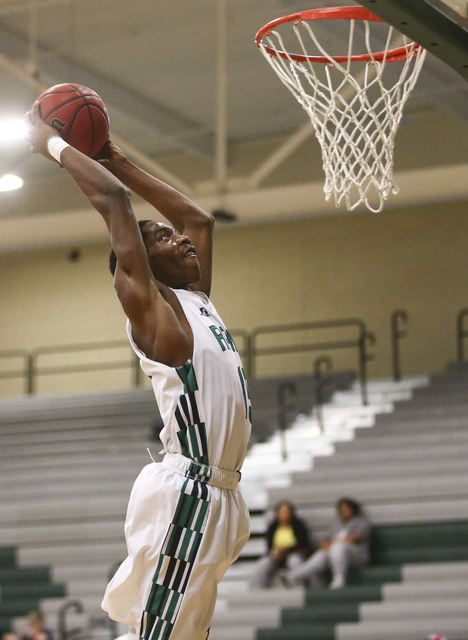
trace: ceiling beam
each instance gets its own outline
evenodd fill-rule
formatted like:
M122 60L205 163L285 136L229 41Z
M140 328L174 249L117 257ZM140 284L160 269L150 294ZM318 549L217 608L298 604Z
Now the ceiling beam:
M262 163L256 169L245 181L245 187L248 189L255 189L281 164L290 157L299 146L314 133L314 128L309 119L298 130L289 137Z
M227 30L228 25L227 14L227 0L218 0L217 15L217 40L216 107L216 152L215 177L219 194L222 199L227 187L228 168L227 161L227 49Z

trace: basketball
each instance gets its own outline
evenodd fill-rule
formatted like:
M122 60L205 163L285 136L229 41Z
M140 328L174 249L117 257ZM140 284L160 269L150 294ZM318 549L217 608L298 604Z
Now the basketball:
M104 144L108 136L109 126L109 119L105 104L96 92L80 84L66 83L50 87L40 95L38 99L41 118L48 124L55 128L62 138L72 146L91 158L98 153Z

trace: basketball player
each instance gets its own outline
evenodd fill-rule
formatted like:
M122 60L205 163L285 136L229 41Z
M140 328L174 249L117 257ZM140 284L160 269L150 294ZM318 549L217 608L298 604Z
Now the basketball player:
M210 300L213 218L177 191L135 166L108 140L98 161L88 158L62 140L53 129L41 121L36 102L28 116L32 151L52 156L68 172L106 222L113 250L111 261L116 291L127 317L127 335L145 373L150 376L164 425L160 435L165 454L162 462L147 465L136 480L130 498L125 527L128 555L105 591L103 607L112 619L130 626L129 637L147 640L206 640L215 604L217 584L249 538L249 516L237 486L250 432L250 404L244 372L235 344ZM129 188L146 200L171 223L137 221L131 206Z

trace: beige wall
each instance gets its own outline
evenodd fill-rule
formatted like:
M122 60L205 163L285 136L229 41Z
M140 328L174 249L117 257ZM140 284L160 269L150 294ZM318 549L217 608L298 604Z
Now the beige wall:
M239 228L223 231L218 240L218 257L214 292L221 292L224 284L230 294L220 295L220 307L230 324L252 328L260 324L296 322L354 316L362 317L377 336L376 359L369 368L372 376L387 376L391 375L389 327L390 315L395 308L406 308L410 316L409 337L401 343L403 372L410 375L441 370L455 355L455 317L461 307L468 305L468 213L466 203L453 203L406 210L395 210L377 214L345 215L278 224L268 227ZM302 358L310 366L316 353Z
M355 316L362 317L377 335L376 358L370 365L371 376L390 376L390 361L389 318L394 308L405 307L410 315L409 337L401 343L404 374L430 373L440 370L455 356L455 317L460 308L468 305L468 213L466 203L460 202L372 214L338 214L332 217L289 221L270 225L221 228L216 233L215 270L213 300L229 327L252 329L256 326ZM104 246L84 246L80 262L68 261L69 248L0 256L2 278L0 294L0 350L16 348L32 349L38 346L125 339L123 314L116 299L106 265L108 248ZM106 388L129 384L131 371L82 374L78 379L68 376L43 376L38 389L43 392L67 389L72 384L81 388ZM310 369L317 352L295 356L263 358L259 365L260 374ZM3 395L20 392L19 382L0 382ZM336 366L354 366L355 355L341 356L336 352ZM130 356L126 349L113 355L119 361ZM42 359L43 367L53 361ZM345 333L335 333L335 337L345 337Z

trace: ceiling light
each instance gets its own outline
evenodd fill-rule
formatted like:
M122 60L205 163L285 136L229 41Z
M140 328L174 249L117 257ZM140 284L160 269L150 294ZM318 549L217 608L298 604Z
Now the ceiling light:
M17 189L23 187L24 181L18 176L10 174L4 174L0 179L0 191L8 191Z
M27 130L26 125L23 119L15 118L17 119L10 119L0 120L0 143L5 142L17 140L22 140Z

